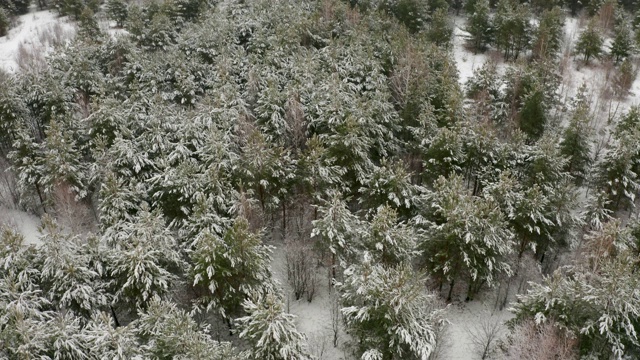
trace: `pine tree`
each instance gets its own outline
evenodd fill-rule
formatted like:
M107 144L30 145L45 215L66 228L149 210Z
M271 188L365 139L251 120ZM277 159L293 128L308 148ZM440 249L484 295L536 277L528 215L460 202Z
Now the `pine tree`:
M637 263L633 256L626 250L625 232L614 222L606 225L602 230L592 234L587 241L587 263L570 266L557 270L552 276L546 277L542 284L531 283L531 288L527 294L519 296L519 300L514 307L518 320L532 318L538 323L553 320L578 336L580 351L582 356L623 359L625 355L634 354L640 347L640 343L636 334L640 327L636 315L639 311L640 295L637 290L639 278L634 274L637 268Z
M128 11L127 4L122 0L110 0L107 4L106 8L107 14L110 20L115 21L117 27L123 27L128 16Z
M560 144L561 150L561 154L569 159L565 170L574 177L576 184L580 185L587 178L587 169L591 162L591 137L593 132L591 126L591 109L586 94L586 86L584 83L579 90L573 102L573 109L568 126L565 128L562 140Z
M78 17L79 25L79 29L78 34L86 41L96 41L99 36L101 32L95 17L93 10L86 5Z
M484 51L489 43L490 44L493 37L493 31L490 19L489 8L489 0L478 0L473 7L473 11L469 12L466 31L470 34L469 40L476 51Z
M45 217L41 228L43 245L38 252L37 262L41 270L41 287L50 301L59 309L67 311L71 314L82 316L88 319L93 312L103 309L110 303L110 298L107 293L105 284L102 280L103 275L101 267L93 266L91 257L83 240L76 236L63 235L63 230L50 217Z
M497 11L493 23L495 30L495 40L496 46L504 51L505 60L509 60L510 58L517 59L520 53L528 48L530 40L530 35L531 31L529 23L530 15L527 6L519 5L511 0L500 0L497 7Z
M532 49L534 58L553 58L557 56L562 44L564 20L562 11L560 7L554 7L551 9L545 10L540 17L540 21L532 41Z
M574 49L576 53L582 55L585 63L589 63L589 60L593 58L599 58L602 52L603 40L600 34L600 31L597 27L596 19L591 19L588 24L587 27L580 35Z
M429 23L427 34L427 38L437 46L440 47L448 47L451 45L451 41L453 34L453 28L450 22L447 10L442 8L438 8L432 15L432 19Z
M179 309L177 305L169 302L160 301L156 298L151 301L147 309L139 313L140 317L128 326L141 342L140 349L144 358L161 359L174 359L178 358L189 359L236 360L240 358L233 350L230 343L223 343L213 340L205 328L200 327L184 310Z
M240 331L239 337L247 339L252 346L252 350L249 359L254 360L307 360L312 359L306 349L305 336L296 330L294 316L285 312L282 299L271 291L261 294L256 294L244 301L243 306L248 315L237 319L236 324Z
M238 217L222 238L212 231L206 229L197 235L192 245L193 249L189 254L193 265L190 276L193 280L193 285L201 294L198 304L207 310L215 310L228 319L241 313L243 303L252 293L261 291L270 282L270 274L269 267L271 248L262 244L260 233L252 233L249 229L249 223L244 217Z
M388 206L382 206L377 209L377 213L372 217L371 221L364 225L366 229L363 235L363 248L378 262L385 265L395 265L404 262L411 262L418 254L416 247L421 238L419 232L412 226L398 220L396 211L392 208ZM354 244L351 246L358 246Z
M104 231L103 240L113 248L109 255L107 272L113 280L112 286L115 291L115 302L126 306L132 309L140 308L145 309L155 296L164 297L178 280L177 274L183 271L185 264L179 251L174 237L166 226L164 219L158 211L150 211L145 204L131 220L122 220Z
M435 182L433 191L427 194L423 200L425 207L422 213L428 215L415 221L425 227L426 239L418 246L423 252L425 265L441 284L448 283L450 287L447 299L451 300L453 287L458 280L465 279L469 284L467 297L472 298L483 284L493 285L496 275L502 272L509 274L511 270L506 260L506 255L510 253L514 236L508 226L506 219L500 211L497 203L492 200L471 196L464 186L463 179L457 175L452 175L448 178L441 177Z
M365 253L361 264L350 266L345 272L344 282L337 285L343 307L341 310L347 331L356 341L356 356L362 359L404 359L408 358L427 359L436 347L436 331L442 319L442 310L440 310L435 296L425 291L423 275L415 273L407 263L392 267L387 267L375 262L369 254Z
M633 42L631 37L630 24L625 21L615 27L614 32L614 38L612 43L610 47L610 53L615 62L618 63L622 60L629 57L634 52L634 48Z

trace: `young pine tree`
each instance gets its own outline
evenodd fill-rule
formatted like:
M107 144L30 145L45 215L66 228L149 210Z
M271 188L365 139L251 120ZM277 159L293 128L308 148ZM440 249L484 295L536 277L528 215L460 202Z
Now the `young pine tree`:
M635 47L633 43L630 24L626 21L624 21L615 27L614 32L614 39L610 47L610 53L615 62L618 63L623 60L631 56L635 49Z
M269 282L270 276L269 267L271 248L263 244L259 233L250 232L248 220L243 217L238 217L230 228L226 232L223 237L218 236L214 231L206 229L197 235L190 255L193 266L191 272L194 286L202 296L198 301L206 310L214 310L220 313L230 321L231 317L241 314L243 301L247 299L250 294L261 291Z
M304 335L297 331L294 321L294 316L285 312L282 299L271 291L261 294L254 294L243 302L243 308L249 315L236 320L236 324L240 331L239 335L241 339L246 338L252 346L252 350L249 356L249 360L311 360L306 348L306 339Z
M362 264L350 266L345 272L344 282L337 285L343 307L341 310L347 332L356 340L356 356L361 359L428 359L436 346L436 330L440 323L442 312L438 307L435 295L427 293L424 287L425 277L415 273L410 265L405 263L391 267L386 267L374 261L369 254L365 252Z
M575 98L573 104L574 109L568 125L565 129L560 145L561 150L561 154L569 159L565 170L574 177L576 184L580 184L586 179L588 166L591 164L591 141L592 129L590 125L591 119L591 111L588 100L586 96L586 85L583 84Z
M595 58L599 58L602 52L602 48L604 41L601 35L600 36L601 31L598 27L595 18L590 20L586 28L580 35L574 49L576 53L582 56L585 63L589 63L590 59Z
M473 11L469 12L466 31L470 34L469 41L476 51L484 51L493 38L493 29L491 23L489 5L489 0L477 0L473 7Z

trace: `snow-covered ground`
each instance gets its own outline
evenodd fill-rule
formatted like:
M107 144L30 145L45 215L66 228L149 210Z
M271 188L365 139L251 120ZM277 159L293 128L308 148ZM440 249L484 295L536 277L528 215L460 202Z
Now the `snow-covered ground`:
M41 243L40 238L41 235L39 231L40 220L37 216L29 214L23 211L5 208L6 207L0 207L0 225L8 225L14 228L24 236L26 244L32 244L37 245Z
M70 38L75 32L75 26L65 18L60 18L53 12L49 10L42 11L33 11L29 13L18 17L17 22L18 25L10 29L8 35L0 38L0 68L8 72L14 73L19 70L18 57L21 51L35 52L39 54L50 52L53 48L55 42Z

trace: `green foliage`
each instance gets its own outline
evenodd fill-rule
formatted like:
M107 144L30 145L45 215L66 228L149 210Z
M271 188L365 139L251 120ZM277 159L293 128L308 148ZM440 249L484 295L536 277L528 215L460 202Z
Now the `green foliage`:
M0 37L7 35L9 28L10 24L10 20L8 11L1 7L0 8Z
M587 242L589 262L559 269L551 276L546 278L542 284L531 283L531 288L527 294L520 296L514 308L518 320L533 317L538 324L553 319L559 326L573 333L578 337L581 355L585 356L622 359L624 355L637 351L640 345L636 334L640 325L637 320L638 306L640 300L638 290L638 277L633 273L637 270L636 260L625 248L626 237L625 230L620 227L617 221L605 225L604 229L591 234Z
M429 10L430 6L423 1L415 0L380 0L379 8L393 15L399 21L406 26L409 31L413 33L417 32L423 28L429 19Z
M629 23L625 21L615 27L614 32L614 38L610 48L610 53L616 63L631 56L635 50L635 47L632 40L632 36Z
M493 25L495 29L495 45L504 52L505 60L509 60L510 58L517 59L520 53L528 49L532 30L530 24L530 14L527 6L517 4L512 0L500 0L497 8L497 12L493 20Z
M583 56L583 59L587 64L591 58L599 58L602 52L602 48L604 40L600 34L601 32L598 27L595 19L591 19L588 24L587 27L580 35L574 49L575 53Z
M385 359L428 358L436 346L436 330L440 324L442 313L434 296L424 291L424 277L414 272L409 264L403 264L393 267L386 267L373 261L366 252L362 264L349 267L345 272L345 281L337 285L343 307L341 310L347 331L356 341L356 356L363 359Z
M591 163L591 139L593 131L590 124L592 117L589 101L586 95L586 84L579 89L573 104L573 111L568 125L564 131L563 138L560 144L561 150L561 154L569 159L565 170L573 176L577 184L581 184L586 180L588 167Z
M190 258L193 265L190 276L193 280L194 287L202 294L198 302L208 310L212 309L229 318L241 314L242 304L251 294L262 291L269 284L270 274L269 267L271 248L263 244L259 233L251 233L247 220L241 217L236 219L232 227L228 229L222 238L218 237L214 232L206 230L197 235L192 245L193 249L190 253Z
M484 283L493 285L499 272L509 274L511 270L505 258L511 252L513 235L504 216L500 211L497 203L492 199L471 196L465 188L462 178L453 174L447 179L440 177L434 185L434 191L427 194L423 201L425 205L423 212L425 218L417 221L425 226L426 238L418 247L423 251L425 265L440 283L448 282L452 288L457 280L463 279L469 283L468 297L472 298ZM451 291L447 299L451 299Z
M26 14L29 10L29 6L31 2L30 0L4 0L0 2L0 8L6 11L6 16L14 15L14 16Z
M94 311L104 310L111 300L106 291L106 285L102 280L104 269L96 264L91 255L90 243L86 243L77 236L65 235L60 227L50 217L44 217L41 229L43 246L39 249L36 261L40 270L40 285L46 297L56 308L65 310L77 315L84 316L87 320Z
M128 17L128 7L124 0L108 0L106 7L106 11L109 19L115 21L117 27L123 27Z
M128 326L137 336L141 340L140 349L146 358L159 359L174 359L178 358L191 359L226 360L239 360L240 356L234 353L230 343L223 343L213 340L207 332L207 329L200 326L185 311L180 309L173 303L153 299L146 310L140 313L140 317Z
M489 43L490 44L493 38L493 34L494 30L491 21L489 10L489 0L479 0L474 2L473 10L468 12L467 28L465 30L470 34L469 41L476 51L484 51Z
M164 219L158 211L151 212L143 207L139 213L129 221L125 220L105 230L103 240L113 248L109 256L107 272L113 280L112 286L115 291L115 301L132 309L148 307L154 297L162 297L168 294L170 288L178 282L178 274L183 270L185 265L174 238L164 223Z
M244 301L243 305L244 309L249 315L235 320L240 331L239 337L248 339L253 350L249 356L250 360L307 360L311 358L306 349L305 336L297 331L294 322L294 316L285 312L283 303L281 298L272 292L264 294L255 294L250 298Z
M442 8L438 8L432 15L432 19L429 23L427 34L427 38L436 45L440 47L448 47L451 45L451 41L453 34L453 28L450 22L448 15L447 10Z
M564 17L560 7L554 7L551 9L545 10L540 17L540 21L535 33L532 43L533 58L556 58L561 47L563 38Z

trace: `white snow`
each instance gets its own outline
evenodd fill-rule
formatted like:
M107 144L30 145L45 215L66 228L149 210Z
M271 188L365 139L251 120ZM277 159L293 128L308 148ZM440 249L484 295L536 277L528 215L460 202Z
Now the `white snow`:
M37 245L41 244L41 238L40 240L41 233L39 232L40 220L37 216L29 214L23 211L11 209L4 207L0 207L0 225L7 225L13 227L24 236L26 245L34 244L32 245Z
M49 9L42 11L35 11L18 17L18 25L10 30L7 36L0 37L0 68L8 72L13 73L19 70L18 60L17 58L21 47L25 50L39 54L49 53L53 49L54 41L63 40L72 37L75 32L75 27L67 21L65 17L59 17Z
M455 360L467 360L477 358L477 349L474 345L472 339L472 333L480 333L482 324L497 324L500 330L500 339L502 339L509 333L505 323L515 316L505 309L501 311L494 311L494 305L492 301L485 301L477 300L466 303L450 306L447 313L447 319L451 322L448 332L450 345L445 353L442 359Z
M470 34L464 30L466 23L466 19L462 17L454 17L453 49L454 55L454 59L456 60L459 76L459 83L464 86L468 79L473 76L474 70L483 66L489 59L488 53L474 53L466 48L466 39Z
M330 294L328 286L328 279L329 275L326 268L324 269L319 268L317 275L317 286L314 298L310 304L304 297L296 302L287 280L286 269L285 252L281 243L274 253L271 267L274 278L279 281L283 289L283 293L289 297L287 306L290 313L297 316L296 323L298 330L306 335L310 351L312 355L316 356L318 360L333 360L350 359L342 346L345 341L346 334L341 332L339 339L339 344L337 348L333 346L333 333L331 329L330 298Z

